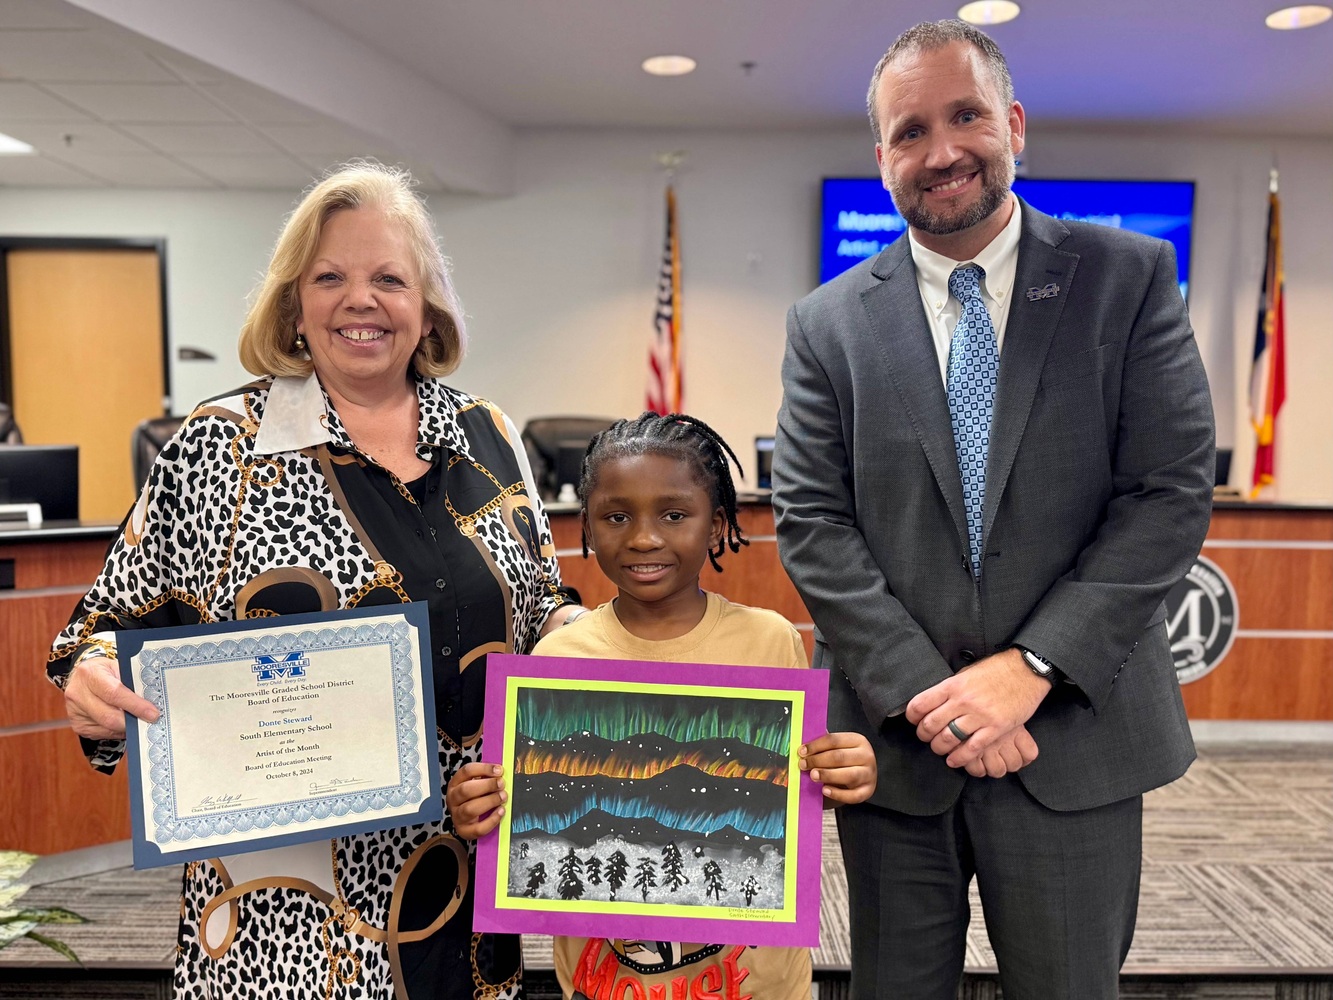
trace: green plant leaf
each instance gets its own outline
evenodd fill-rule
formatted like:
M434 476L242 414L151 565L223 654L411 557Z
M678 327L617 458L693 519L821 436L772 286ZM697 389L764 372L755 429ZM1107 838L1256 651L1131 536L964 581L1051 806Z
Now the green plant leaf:
M38 856L27 852L7 850L0 850L0 889L19 878L38 860Z
M71 911L60 908L41 908L18 911L20 918L33 920L42 924L75 924L88 923L87 919Z
M34 921L15 921L7 923L0 924L0 950L27 935L39 925Z
M0 909L10 909L12 905L16 900L27 892L32 887L23 884L0 887Z
M52 949L76 964L82 964L70 946L61 941L31 931L27 936L31 939Z

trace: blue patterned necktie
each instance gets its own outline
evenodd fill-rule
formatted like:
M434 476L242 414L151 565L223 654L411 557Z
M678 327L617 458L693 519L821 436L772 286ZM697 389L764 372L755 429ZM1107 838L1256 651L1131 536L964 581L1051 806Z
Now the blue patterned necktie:
M998 379L999 355L994 329L980 291L984 269L972 264L953 270L948 281L949 291L963 306L951 338L947 366L947 395L962 484L973 574L979 581L986 471L993 407Z

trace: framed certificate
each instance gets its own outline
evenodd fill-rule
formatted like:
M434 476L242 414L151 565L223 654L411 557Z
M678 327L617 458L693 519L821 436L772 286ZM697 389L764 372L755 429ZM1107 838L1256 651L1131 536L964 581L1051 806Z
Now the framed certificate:
M499 827L478 842L475 930L655 940L805 946L818 945L822 792L798 766L800 745L826 731L827 674L823 671L492 654L487 663L486 760L504 765L509 800Z
M286 846L295 843L441 819L442 805L426 605L418 603L204 625L118 633L118 654L123 682L159 708L160 720L152 725L129 717L126 754L129 759L134 866L142 868Z

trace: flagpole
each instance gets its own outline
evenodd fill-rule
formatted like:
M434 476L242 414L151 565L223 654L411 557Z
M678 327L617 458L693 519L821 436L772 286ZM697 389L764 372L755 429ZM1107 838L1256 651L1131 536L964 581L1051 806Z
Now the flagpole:
M645 401L646 409L662 414L683 411L683 383L681 357L682 304L681 299L681 266L673 181L676 173L689 154L684 149L655 153L655 159L666 176L666 232L659 278L653 337L649 351L649 365Z

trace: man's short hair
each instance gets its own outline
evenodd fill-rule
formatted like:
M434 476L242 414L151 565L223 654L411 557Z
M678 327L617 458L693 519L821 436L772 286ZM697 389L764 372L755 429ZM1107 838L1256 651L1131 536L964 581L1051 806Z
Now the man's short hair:
M867 106L871 127L876 143L883 142L878 121L877 90L884 68L904 54L935 50L956 42L970 44L981 52L991 72L1005 108L1013 104L1014 96L1013 85L1005 57L992 38L975 27L956 18L937 21L920 23L904 32L895 40L878 62L873 72L867 96Z

